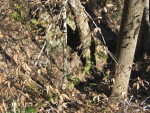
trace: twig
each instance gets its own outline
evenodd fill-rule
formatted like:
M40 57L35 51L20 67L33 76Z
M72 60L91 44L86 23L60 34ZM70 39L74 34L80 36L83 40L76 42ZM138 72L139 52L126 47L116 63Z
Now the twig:
M57 23L59 19L61 14L62 14L63 9L65 8L67 3L68 3L68 0L64 1L64 2L62 6L59 14L57 18L56 23Z
M42 53L44 50L46 46L47 42L47 40L45 40L44 44L37 58L31 71L30 70L30 75L31 75L35 68L38 63L39 60L42 54ZM69 0L66 0L63 4L63 5L58 16L57 21L59 20L60 16L68 1ZM26 76L30 79L31 79L31 81L37 85L42 88L42 86L41 86L34 81L30 78L29 75L26 74ZM53 23L52 25L51 23L47 31L46 36L46 38L48 33L52 27ZM56 23L57 23L57 22L56 21Z
M45 40L44 44L37 58L31 71L30 74L31 75L35 68L38 63L39 60L42 54L42 53L44 50L46 46L47 42L47 40ZM51 23L47 31L46 35L47 37L48 32L52 27L52 25Z
M146 98L141 104L142 106L150 97L150 96Z
M32 81L32 77L31 79L30 77L26 72L25 75L26 75L28 79L30 79L33 83L41 88L44 88L42 86L37 83L33 80Z
M63 72L62 85L62 89L65 89L66 88L67 80L67 76L68 72L67 69L68 71L67 66L67 22L66 17L67 19L66 14L66 5L68 1L69 0L66 0L64 4L65 7L64 8L63 21L64 19L63 30L64 35L63 38Z
M29 76L30 74L31 75L35 68L38 63L39 60L42 54L42 53L44 50L46 46L47 42L47 40L45 40L44 44L35 62L33 67L32 68L29 75L28 75L28 74L25 73L25 74L33 83L37 85L41 88L44 88L42 86L38 84L33 80L29 77L31 76ZM53 23L52 25L51 23L47 31L46 35L47 37L48 32L52 27Z
M131 102L133 98L133 95L132 95L128 103L127 101L127 105L128 104L124 110L124 113L126 113Z
M148 109L149 108L150 110L150 104L145 106L144 105L143 109Z

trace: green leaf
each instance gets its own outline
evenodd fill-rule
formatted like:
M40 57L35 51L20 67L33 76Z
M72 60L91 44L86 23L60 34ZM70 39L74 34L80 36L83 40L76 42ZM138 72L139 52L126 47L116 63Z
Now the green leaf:
M37 24L38 24L38 23L37 19L34 18L31 20L34 25Z
M36 113L36 112L35 108L31 107L30 108L26 108L25 113Z
M75 86L79 85L81 81L80 80L79 78L74 78L73 81L74 86Z

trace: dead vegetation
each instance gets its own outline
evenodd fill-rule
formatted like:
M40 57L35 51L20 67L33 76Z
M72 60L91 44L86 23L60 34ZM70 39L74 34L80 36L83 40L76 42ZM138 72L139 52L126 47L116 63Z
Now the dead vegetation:
M61 28L63 23L62 16L60 12L62 6L63 0L58 1L38 0L31 1L21 0L4 0L0 2L0 90L0 112L15 112L13 113L21 112L32 113L40 112L38 113L49 112L60 112L65 113L76 112L80 113L89 112L127 112L146 112L149 107L149 78L150 70L149 66L150 62L150 57L147 55L144 60L135 63L135 69L134 69L129 90L129 99L121 103L108 98L111 86L111 81L113 76L112 59L105 55L105 51L100 51L99 58L101 58L97 65L91 64L93 70L84 67L80 54L80 45L75 39L70 39L74 41L69 41L69 45L73 45L79 48L72 48L72 46L67 47L68 80L68 86L66 90L61 89L63 71L63 49L60 44L59 41L63 35ZM108 48L113 52L115 51L115 46L117 38L117 33L119 29L120 14L120 10L123 6L123 2L116 2L107 0L106 7L98 7L97 11L95 10L93 17L96 22L102 30L102 34L106 37L106 43ZM73 33L72 38L76 38L75 30L70 32ZM100 49L104 50L104 46L98 43ZM84 6L87 2L81 1ZM55 43L56 45L52 47L51 43ZM96 66L100 68L99 70L95 69ZM91 24L91 30L94 29ZM97 12L99 12L97 16Z

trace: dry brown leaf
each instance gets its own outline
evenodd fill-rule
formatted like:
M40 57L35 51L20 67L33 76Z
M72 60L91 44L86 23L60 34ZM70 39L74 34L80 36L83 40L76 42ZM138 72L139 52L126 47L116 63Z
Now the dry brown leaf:
M21 88L21 85L18 83L14 83L14 87L15 86L19 88Z
M41 75L41 70L39 68L37 72L38 72L38 75Z
M22 106L25 106L26 97L22 95L20 98L20 102Z
M63 108L67 108L67 103L63 103L62 106Z
M138 82L137 85L137 91L140 87L140 84Z
M93 37L97 37L97 34L100 33L101 33L101 29L98 27L97 27L93 30L92 35Z
M106 7L104 7L104 12L107 13L108 11Z
M66 94L62 94L62 98L63 97L67 99L70 100L70 99Z
M0 61L0 67L6 67L7 66L5 62L4 61Z
M6 79L3 75L5 74L0 74L0 84L4 82Z
M6 112L7 112L7 107L5 101L3 99L3 107Z
M8 88L10 88L11 82L9 81L7 81Z
M13 57L14 62L18 65L18 55L16 54L14 54Z
M2 104L0 107L0 112L3 113L7 111L4 111Z
M150 70L150 65L146 68L146 72L149 72Z
M20 47L18 43L15 47L15 49L17 52L18 53L19 53Z
M29 99L31 98L29 96L27 92L26 94L20 90L17 90L18 93L20 93L25 97Z
M41 72L45 74L46 75L47 75L47 71L45 67L44 69L43 67L39 70L41 70Z
M149 85L149 82L147 81L143 81L148 85Z
M144 82L142 80L141 84L144 88L145 87Z
M62 96L60 94L59 99L60 97L60 102L61 104L64 100Z
M112 78L111 79L112 84L115 84L115 80L116 79Z
M22 65L23 69L27 72L28 75L31 71L31 68L25 63L23 63Z
M95 101L99 102L100 100L99 94L98 96L94 96L93 101Z
M17 79L20 74L20 66L19 66L15 69L15 74Z
M51 86L49 84L48 86L47 84L46 89L48 96L51 90Z
M109 3L105 5L109 8L110 8L114 6L113 4Z
M24 83L25 86L27 86L31 87L32 83L29 79L28 81L28 78L27 78Z
M134 83L133 86L133 88L135 88L137 84L138 83Z
M4 36L0 30L0 38L2 38Z
M111 72L109 68L106 73L108 76L109 76Z
M139 77L136 79L139 81L141 81L141 78Z
M13 111L15 113L17 112L17 103L15 102L12 103Z
M16 91L16 87L12 86L11 89L14 91Z
M8 93L14 95L14 91L11 89L9 89L9 92L11 93Z

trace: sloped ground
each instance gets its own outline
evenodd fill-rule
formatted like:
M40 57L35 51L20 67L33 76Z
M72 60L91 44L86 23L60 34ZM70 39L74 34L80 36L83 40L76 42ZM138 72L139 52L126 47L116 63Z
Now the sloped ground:
M29 24L25 24L22 20L20 21L15 17L10 14L14 14L13 8L11 7L14 2L4 1L0 3L3 7L1 11L0 22L0 90L0 112L28 112L26 113L35 112L56 112L69 113L73 112L84 113L89 112L87 113L116 112L122 112L126 109L128 109L128 112L148 112L149 106L147 106L149 103L149 99L145 99L149 97L149 93L150 57L147 55L145 55L144 60L137 61L134 65L133 72L131 79L129 91L129 97L133 95L131 99L131 103L128 105L129 100L122 102L115 101L108 98L110 90L110 81L113 75L112 62L111 57L108 61L108 65L104 68L103 72L96 72L91 71L84 76L82 76L83 66L79 56L78 57L77 52L68 47L68 66L71 68L68 68L69 74L68 79L69 81L67 90L61 90L62 77L63 71L63 55L62 50L54 52L46 50L40 55L40 52L46 38L43 32L39 33L37 28L35 26L31 26L35 29L30 29ZM107 37L106 41L111 51L114 52L115 50L116 37L117 30L113 33L113 29L118 29L119 23L117 23L116 18L112 19L113 11L117 10L116 4L110 3L109 4L110 7L107 6L107 13L104 8L102 12L102 22L99 24L105 37ZM37 5L35 1L34 3L28 5L33 8ZM46 29L47 29L46 25L42 24ZM39 60L37 61L39 55L41 56ZM101 15L94 15L98 17ZM33 21L32 16L31 19Z

